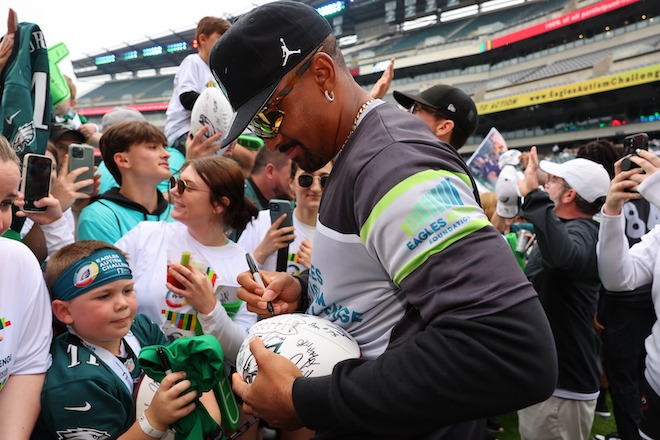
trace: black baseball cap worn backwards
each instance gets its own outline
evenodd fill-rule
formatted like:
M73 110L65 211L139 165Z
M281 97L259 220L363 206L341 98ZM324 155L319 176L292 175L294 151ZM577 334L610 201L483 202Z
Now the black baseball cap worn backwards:
M238 19L216 43L210 52L209 65L219 84L237 114L222 144L223 148L240 135L273 94L281 79L315 49L332 31L328 21L319 15L313 7L293 1L278 1L260 6Z
M436 110L443 115L450 119L468 135L472 135L476 131L478 123L478 115L475 103L466 93L459 89L445 84L439 84L423 91L418 95L413 95L395 91L393 92L393 96L400 105L408 110L414 103L418 103Z

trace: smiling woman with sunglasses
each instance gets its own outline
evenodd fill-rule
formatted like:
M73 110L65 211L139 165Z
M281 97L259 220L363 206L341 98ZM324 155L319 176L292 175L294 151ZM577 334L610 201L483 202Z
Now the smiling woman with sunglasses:
M275 270L276 266L277 251L289 244L289 251L287 272L295 275L310 267L313 237L316 227L318 211L322 194L332 169L332 162L313 173L309 173L299 168L294 161L291 170L290 185L295 194L296 207L293 212L293 227L278 228L284 218L281 218L271 225L270 214L268 210L261 211L258 218L249 223L239 239L238 244L252 253L257 263L265 270Z
M118 241L116 245L129 254L129 263L133 271L140 311L162 326L163 331L170 337L190 336L201 332L215 335L221 343L227 360L233 364L239 347L251 325L256 322L256 315L247 311L243 302L236 299L237 275L248 269L244 250L227 238L226 233L230 228L242 228L259 211L244 195L243 175L240 168L233 160L219 156L191 159L185 163L170 193L173 205L172 217L176 222L142 222ZM182 252L190 252L190 263L186 266L179 264ZM176 261L169 261L174 253Z

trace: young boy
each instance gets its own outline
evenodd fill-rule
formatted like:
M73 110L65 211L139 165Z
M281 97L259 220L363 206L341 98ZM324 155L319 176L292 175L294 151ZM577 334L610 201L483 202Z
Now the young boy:
M169 144L181 152L186 157L185 142L191 127L190 121L192 109L196 100L204 89L209 86L218 87L208 65L210 51L214 44L231 26L226 19L208 16L201 19L198 24L195 37L199 53L188 55L182 62L174 78L174 90L166 114L165 131Z
M196 392L186 392L191 384L185 377L185 372L174 372L164 378L155 394L150 406L134 421L133 389L142 374L137 357L143 346L167 344L165 338L156 325L143 315L136 315L137 301L133 287L132 273L121 251L113 246L99 241L80 241L64 247L53 255L46 266L46 282L50 290L54 316L67 326L68 331L54 339L51 350L53 362L47 373L41 397L42 409L32 439L89 438L149 439L162 436L170 424L194 411ZM215 402L211 399L204 399L207 408Z
M100 146L104 161L108 170L119 184L119 188L113 188L97 197L94 202L82 210L78 220L77 235L78 240L101 240L113 244L141 221L151 220L156 221L163 220L172 222L170 214L172 207L156 187L158 183L171 177L169 162L170 154L166 149L167 142L161 129L148 122L133 120L114 124L101 136Z
M77 104L77 88L71 78L67 75L63 75L70 92L70 97L54 107L54 123L67 126L68 127L75 130L79 130L87 137L98 130L95 124L88 123L88 119L74 110ZM84 131L89 132L85 135Z

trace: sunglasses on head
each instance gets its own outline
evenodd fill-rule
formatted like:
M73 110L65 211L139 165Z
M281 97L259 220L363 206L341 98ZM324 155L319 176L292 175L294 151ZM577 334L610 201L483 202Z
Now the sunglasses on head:
M315 176L308 174L302 174L298 176L298 183L300 187L307 188L311 187L315 179L319 179L320 184L322 188L324 188L329 177L330 176Z
M277 136L278 132L283 120L285 113L276 106L290 93L297 82L308 69L315 54L321 50L320 46L312 54L304 64L297 70L295 75L287 85L278 94L270 104L266 104L260 112L255 115L248 127L248 129L258 137L264 139L271 139Z
M186 190L194 191L209 192L211 191L195 188L190 186L189 183L184 180L180 179L175 179L173 176L170 180L170 188L172 189L176 187L177 191L179 195L183 195Z

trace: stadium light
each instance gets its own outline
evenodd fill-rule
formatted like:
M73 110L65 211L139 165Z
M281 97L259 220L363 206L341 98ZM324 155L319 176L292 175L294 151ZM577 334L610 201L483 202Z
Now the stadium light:
M320 15L325 17L336 14L340 12L345 9L345 5L344 1L335 1L320 6L315 8Z
M145 57L155 56L162 55L163 51L163 50L162 46L158 45L142 49L142 56Z
M438 19L436 14L425 16L417 19L404 22L401 26L401 31L407 31L424 27L431 25L436 24Z
M138 58L138 54L137 50L131 50L133 51L129 51L122 54L122 60L126 61L129 60L136 59Z
M350 45L355 43L359 40L357 35L350 35L339 38L338 43L340 47L342 47Z
M114 54L108 54L110 55L99 56L95 58L95 64L97 65L101 65L113 63L117 60Z
M167 53L172 53L184 51L188 49L187 43L185 42L177 42L179 43L168 44L166 48Z
M525 0L491 0L485 2L481 4L480 8L481 12L490 12L514 6L519 5L525 2Z
M477 15L478 11L478 5L474 4L469 6L449 11L442 12L440 15L440 22L446 22L456 20L467 17Z

